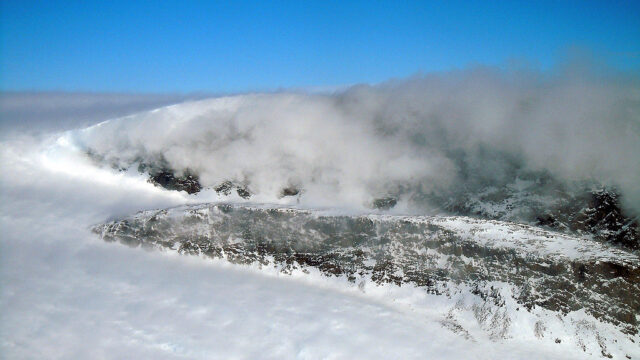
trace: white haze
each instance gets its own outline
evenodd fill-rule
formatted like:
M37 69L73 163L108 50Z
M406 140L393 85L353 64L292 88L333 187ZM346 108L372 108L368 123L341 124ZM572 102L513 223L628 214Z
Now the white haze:
M573 182L587 180L618 188L627 207L640 211L640 84L638 76L567 66L547 73L525 70L511 71L483 68L397 80L375 86L358 86L333 94L282 93L241 95L190 102L134 115L68 134L67 141L83 150L90 150L126 167L135 161L156 162L163 158L175 171L189 170L199 174L204 186L214 186L227 179L243 183L262 200L277 201L281 188L293 185L304 189L303 200L312 205L346 205L360 207L377 197L399 195L403 201L415 195L490 184L499 186L510 181L514 171L545 171L569 185Z
M0 97L0 138L7 138L21 134L39 134L89 126L96 122L118 117L144 110L149 110L195 98L196 96L153 94L83 93L61 92L1 92Z

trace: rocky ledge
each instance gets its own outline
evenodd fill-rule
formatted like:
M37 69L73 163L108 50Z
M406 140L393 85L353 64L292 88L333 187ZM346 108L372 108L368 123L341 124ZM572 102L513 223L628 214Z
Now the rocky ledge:
M118 241L131 246L178 251L183 254L193 254L225 259L233 263L278 267L283 273L314 268L327 276L341 276L352 282L371 281L376 283L411 284L433 294L447 295L451 286L465 286L486 301L498 307L504 303L503 296L488 285L497 282L508 283L513 289L511 297L523 308L530 311L538 307L562 314L583 310L597 319L614 325L631 339L637 338L640 313L640 259L636 253L591 240L561 234L526 225L461 217L427 217L376 215L350 216L287 208L269 208L223 204L205 204L161 210L145 211L130 217L96 226L93 230L107 241ZM508 326L508 318L499 326Z

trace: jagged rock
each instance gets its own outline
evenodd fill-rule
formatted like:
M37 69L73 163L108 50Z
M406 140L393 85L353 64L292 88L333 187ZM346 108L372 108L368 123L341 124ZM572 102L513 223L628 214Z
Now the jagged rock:
M251 192L244 186L236 184L230 181L225 181L214 188L215 192L229 197L233 189L236 189L236 193L242 198L247 199L251 197Z
M117 159L112 159L108 160L102 155L91 149L89 149L84 153L93 161L97 164L107 165L114 169L123 172L136 165L138 173L147 173L149 176L148 182L164 188L168 190L184 191L190 194L198 193L202 188L197 175L188 169L183 172L183 175L177 175L177 171L173 170L163 156L159 156L155 161L146 161L140 158L128 163L122 163Z
M539 307L564 314L582 309L597 318L620 327L626 334L637 334L640 314L640 260L637 254L586 239L577 238L524 225L459 217L408 217L379 215L359 216L327 216L309 211L289 209L263 209L221 204L212 204L142 212L132 217L96 226L93 230L108 241L116 240L129 245L160 249L172 249L185 254L196 254L228 259L232 263L277 266L284 272L312 267L329 276L343 276L351 282L363 277L376 283L413 284L433 294L446 294L451 283L470 287L480 298L498 308L504 304L503 295L487 285L493 282L504 282L514 287L513 298L526 309ZM501 319L501 327L493 328L487 325L493 335L500 338L508 325L508 319ZM488 309L477 309L481 315L487 313ZM498 320L504 315L492 314Z
M549 185L553 191L539 187L539 183L531 181L531 185L522 189L514 185L501 187L489 186L473 193L460 190L454 195L447 196L435 195L431 198L432 204L440 207L455 215L475 216L480 218L530 223L571 234L580 235L591 234L597 239L636 250L640 248L640 228L637 215L625 213L620 204L620 195L613 189L592 189L597 187L593 184L583 186L580 190L563 188L560 184Z
M397 203L397 199L396 199L392 197L386 197L384 198L379 198L374 200L373 203L373 207L379 209L384 210L388 210L394 207Z
M245 199L247 199L251 197L251 194L246 187L237 187L236 191L239 196Z
M547 214L539 216L535 219L537 220L536 225L540 226L544 226L552 228L557 228L558 224L557 220L551 215Z
M640 243L639 228L637 220L631 219L623 214L619 201L619 195L615 192L602 189L597 191L592 192L591 200L588 208L584 209L583 212L586 218L584 222L589 232L601 237L610 242L618 244L634 249L640 248Z
M166 169L161 170L150 174L149 182L169 190L185 191L189 194L193 194L198 192L202 189L197 176L186 172L183 176L176 177L173 171Z
M222 194L226 196L230 195L232 190L234 186L232 182L230 181L224 181L224 182L215 187L214 189L218 194Z

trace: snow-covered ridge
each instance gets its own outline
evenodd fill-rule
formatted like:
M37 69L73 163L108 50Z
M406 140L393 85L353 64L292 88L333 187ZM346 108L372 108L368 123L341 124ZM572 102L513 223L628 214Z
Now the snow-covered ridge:
M546 258L589 261L610 261L627 265L633 268L640 267L640 257L634 252L583 237L573 236L530 225L496 220L487 220L464 216L433 216L374 214L345 214L344 211L327 208L318 210L271 204L264 204L246 203L242 204L226 203L185 205L163 210L143 210L134 215L130 218L140 220L152 217L164 217L178 219L184 217L185 213L210 214L211 208L226 207L244 209L259 212L265 211L308 216L312 218L351 216L358 218L366 218L378 222L406 222L418 224L423 226L434 225L452 233L464 240L472 241L480 245L493 248L502 248L517 251L523 256Z
M93 230L107 241L116 240L129 245L224 259L237 264L251 264L288 273L299 271L318 271L327 277L337 276L355 284L372 283L416 286L430 293L449 297L462 291L470 291L483 305L478 309L477 319L493 339L509 337L512 318L503 308L507 302L513 305L509 311L552 312L562 316L582 311L599 323L613 325L627 341L638 341L638 311L640 303L636 295L640 290L640 260L636 254L586 239L572 237L525 225L460 217L399 216L385 215L341 215L327 211L302 210L293 208L274 208L258 205L202 204L161 210L144 211L130 217L96 226ZM448 326L463 334L466 329L454 320ZM541 321L532 332L546 328L545 321ZM603 345L603 354L607 353L612 345Z
M576 237L528 225L492 220L483 220L474 218L457 216L449 217L430 217L426 221L443 227L453 231L461 237L489 247L499 247L510 248L520 252L524 255L561 259L588 261L610 261L627 265L636 268L640 265L638 256L634 253L585 238Z

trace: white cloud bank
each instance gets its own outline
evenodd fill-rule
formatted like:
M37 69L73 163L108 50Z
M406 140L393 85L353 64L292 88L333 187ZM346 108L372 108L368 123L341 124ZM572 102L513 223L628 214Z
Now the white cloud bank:
M76 93L54 92L0 92L0 138L7 138L25 133L36 134L73 129L92 125L97 122L163 106L180 102L196 96L172 95L123 94L113 93Z
M240 95L185 103L112 121L69 134L70 143L103 155L109 160L127 165L138 160L152 162L164 158L172 168L180 171L188 169L199 174L205 186L217 185L226 179L246 183L253 192L274 201L283 187L295 184L304 188L306 200L314 205L346 204L358 207L374 198L393 193L411 197L458 188L472 189L489 184L500 186L526 171L547 172L569 185L576 181L588 180L619 188L628 207L640 211L640 81L636 76L607 73L586 68L579 71L568 68L551 73L539 73L531 71L503 71L483 68L389 82L378 86L360 86L330 95L290 93Z

